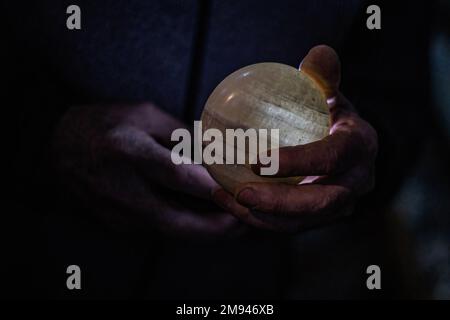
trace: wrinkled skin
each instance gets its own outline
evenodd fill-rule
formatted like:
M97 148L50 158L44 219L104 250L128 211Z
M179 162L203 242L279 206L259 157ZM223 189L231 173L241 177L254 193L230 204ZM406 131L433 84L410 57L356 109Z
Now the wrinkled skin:
M136 226L147 230L153 228L169 236L203 237L208 236L223 237L238 233L243 226L237 219L222 210L210 200L212 190L218 186L202 165L174 165L171 160L170 136L174 129L185 127L182 123L151 104L138 105L94 106L72 107L63 118L57 131L55 148L57 159L57 165L64 182L76 196L105 222L119 228L130 227L132 231Z
M332 121L330 136L318 142L305 145L280 149L280 169L277 176L307 176L300 185L254 183L242 185L234 196L220 188L201 165L173 165L170 155L171 144L170 137L173 130L186 126L152 104L93 106L80 106L71 108L62 119L56 134L55 144L56 164L65 184L77 198L110 224L122 227L131 224L146 229L153 228L167 235L194 237L227 237L242 234L246 229L245 224L264 229L280 231L296 231L325 224L349 213L355 198L373 188L373 169L377 148L377 136L373 128L357 115L351 104L339 92L340 70L339 59L331 48L324 46L313 47L301 65L301 69L316 79L325 91L328 98ZM254 165L253 170L259 173L259 165Z
M281 183L250 183L239 186L233 196L220 188L213 193L214 200L222 207L250 225L265 229L281 231L296 231L327 224L351 213L356 198L372 189L374 184L374 166L377 150L377 134L370 124L360 118L351 104L338 90L340 79L340 63L337 54L329 47L323 45L312 48L301 64L300 69L315 79L325 92L331 116L330 135L320 141L300 146L279 148L279 171L275 176L281 177L292 176L307 176L300 184L295 186ZM252 166L254 172L258 174L261 164Z

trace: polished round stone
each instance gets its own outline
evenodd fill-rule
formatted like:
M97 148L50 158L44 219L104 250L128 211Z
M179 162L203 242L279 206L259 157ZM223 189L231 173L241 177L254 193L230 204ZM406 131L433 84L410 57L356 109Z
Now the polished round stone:
M302 71L287 65L276 63L260 63L245 67L236 71L224 79L214 90L207 101L201 117L203 128L203 132L210 128L215 128L221 131L225 138L225 129L269 129L279 129L279 147L305 144L319 140L329 134L330 119L329 112L324 92L314 80ZM238 184L249 182L276 182L297 183L301 182L301 177L282 178L264 177L254 174L248 164L214 164L206 166L213 178L223 187L230 192L234 192ZM223 143L231 143L225 139Z

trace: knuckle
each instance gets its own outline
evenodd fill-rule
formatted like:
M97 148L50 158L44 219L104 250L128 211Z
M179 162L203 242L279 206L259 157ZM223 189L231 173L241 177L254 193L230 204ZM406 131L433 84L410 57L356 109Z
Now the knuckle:
M327 157L323 163L323 170L325 174L327 174L336 171L337 168L338 170L339 152L335 146L330 146L328 147L327 154L326 158Z
M337 197L336 197L335 193L325 192L324 191L324 195L321 197L320 198L315 207L315 210L318 211L323 211L327 209L335 202Z
M285 195L279 192L280 193L274 194L269 194L266 196L259 197L259 202L255 207L256 210L259 210L263 212L276 213L281 213L286 211L286 209L284 197Z
M317 211L324 212L332 211L337 209L345 204L347 199L349 195L349 192L339 189L335 189L331 190L327 189L324 192L322 197L320 197L320 202L319 200L316 209Z

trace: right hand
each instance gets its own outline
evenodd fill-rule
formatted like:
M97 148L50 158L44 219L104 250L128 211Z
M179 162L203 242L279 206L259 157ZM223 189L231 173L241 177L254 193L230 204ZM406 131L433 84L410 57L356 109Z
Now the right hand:
M171 160L171 134L174 129L185 127L182 123L151 104L138 105L96 106L73 107L66 113L57 130L55 147L57 164L65 185L86 205L110 224L122 226L138 226L146 228L154 228L163 233L169 235L194 237L199 236L227 236L231 234L240 233L242 226L232 215L224 212L210 201L210 195L217 185L202 165L175 165Z

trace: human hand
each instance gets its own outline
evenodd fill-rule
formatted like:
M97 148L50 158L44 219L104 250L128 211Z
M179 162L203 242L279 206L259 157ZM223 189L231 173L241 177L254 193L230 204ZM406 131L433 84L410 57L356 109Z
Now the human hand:
M200 236L224 236L239 230L241 224L236 218L224 212L211 201L211 190L217 186L204 167L200 165L176 165L171 161L170 140L173 129L185 127L182 123L151 104L140 105L94 106L73 107L66 113L57 130L55 147L57 167L66 186L87 206L102 217L104 221L121 227L125 226L151 228L170 235L195 237Z
M308 144L279 149L279 172L273 177L305 176L304 180L297 186L281 183L249 183L239 186L234 196L221 189L215 190L213 196L216 203L246 223L260 228L281 231L294 231L326 224L350 213L354 202L357 197L371 190L374 184L374 164L378 146L376 133L372 126L360 117L351 104L338 90L340 79L340 64L338 56L332 48L323 45L312 48L301 64L300 70L315 79L325 92L331 116L330 135L319 141ZM257 175L260 171L260 163L251 167Z

